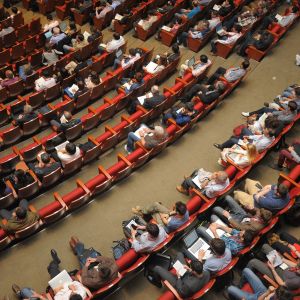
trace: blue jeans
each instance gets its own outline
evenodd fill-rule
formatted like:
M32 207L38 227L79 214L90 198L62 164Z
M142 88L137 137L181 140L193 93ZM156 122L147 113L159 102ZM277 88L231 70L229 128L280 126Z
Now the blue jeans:
M134 132L130 132L128 135L127 144L127 148L128 152L133 152L135 148L135 142L140 141L140 138L135 135Z
M31 296L32 297L34 291L30 288L22 288L20 294L20 298L23 299L28 299L29 297L29 300Z
M251 294L240 289L234 286L230 286L228 289L229 296L232 296L233 299L235 299L258 300L256 299L267 291L267 289L263 284L261 281L254 272L247 268L245 268L242 273L242 279L240 280L243 280L249 283L254 292L255 293Z
M80 264L80 268L82 269L85 264L88 257L85 254L84 256L84 252L88 249L85 249L84 244L80 242L78 242L75 246L75 248L76 254ZM99 255L95 252L91 253L90 253L89 257L92 258L97 258L98 256Z

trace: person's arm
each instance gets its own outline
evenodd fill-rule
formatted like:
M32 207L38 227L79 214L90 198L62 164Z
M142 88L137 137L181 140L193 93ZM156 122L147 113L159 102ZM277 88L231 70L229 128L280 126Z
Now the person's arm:
M267 263L267 264L271 271L274 277L276 282L281 286L285 286L285 283L281 278L276 271L275 266L274 268L273 262L272 264L269 260Z
M169 221L169 215L161 213L159 213L159 214L164 225L168 225Z
M297 151L295 151L293 146L290 146L288 149L288 150L291 154L294 160L298 163L300 163L300 156L295 152Z
M259 295L258 300L266 300L270 299L270 296L273 295L273 294L275 290L276 289L272 286L269 286L268 290L260 296Z
M259 192L254 195L255 200L258 202L259 202L260 198L261 198L268 193L271 189L271 185L268 185L266 186Z
M300 258L300 252L296 249L294 245L288 244L288 247L295 253L298 258Z

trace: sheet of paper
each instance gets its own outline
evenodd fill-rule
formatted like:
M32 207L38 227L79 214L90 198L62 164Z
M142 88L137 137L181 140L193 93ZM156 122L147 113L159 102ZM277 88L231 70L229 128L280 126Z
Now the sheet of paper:
M86 31L83 33L83 35L85 40L89 39L88 38L91 34Z
M167 26L163 26L162 29L163 30L167 31L168 32L172 31L171 30L171 28Z
M151 92L147 94L142 96L137 97L137 98L141 105L143 105L145 101L145 100L147 97L148 95L148 99L149 98L153 97L153 95Z
M219 237L226 233L225 231L221 229L217 229L217 233L219 236ZM222 220L218 219L217 222L214 222L220 225L226 226L226 225ZM214 236L211 230L208 228L206 231L210 236L214 238Z
M183 276L186 272L187 270L185 269L183 264L178 260L173 264L173 267L180 276Z
M213 6L213 10L218 11L220 10L221 6L220 6L216 4Z
M144 124L141 124L140 128L135 131L134 134L139 138L141 138L140 133L141 130L147 128L148 128L148 126Z
M155 63L151 61L151 63L150 61L146 67L147 71L150 73L155 72L153 71L157 68L158 64Z
M117 13L114 18L119 21L123 19L123 16Z
M136 223L135 220L131 220L126 226L127 228L131 230L132 229L132 225L138 226L140 225Z
M269 261L273 263L274 267L276 267L282 264L282 260L280 256L279 255L276 250L271 251L269 254L266 255Z

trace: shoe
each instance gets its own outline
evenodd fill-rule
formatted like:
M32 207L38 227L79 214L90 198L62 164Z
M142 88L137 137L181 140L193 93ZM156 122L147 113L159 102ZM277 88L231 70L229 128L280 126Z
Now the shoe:
M278 171L282 171L283 169L283 167L278 165L279 164L274 163L270 163L268 166L273 169Z
M242 116L247 117L249 117L250 113L249 115L249 112L242 112L242 114L241 112Z
M264 101L264 106L267 107L269 107L269 103L265 102Z
M215 143L212 145L218 149L222 150L222 148L220 144L216 143Z
M124 147L125 151L129 154L133 152L128 150L127 143Z
M50 254L51 252L51 256L53 260L54 261L58 264L62 263L61 262L61 261L58 256L56 250L52 249L51 248Z
M21 290L21 289L18 285L14 284L13 283L12 288L13 292L18 296L20 296Z
M181 186L176 186L176 189L177 191L186 195L189 195L188 191L186 190Z

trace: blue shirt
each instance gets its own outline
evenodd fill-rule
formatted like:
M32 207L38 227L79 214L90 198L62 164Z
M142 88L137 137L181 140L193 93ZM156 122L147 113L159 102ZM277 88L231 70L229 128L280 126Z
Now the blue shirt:
M188 221L189 217L189 213L188 210L187 210L183 218L180 219L175 216L170 217L170 221L168 223L165 227L167 233L169 233L175 230Z
M281 210L283 208L289 203L290 199L289 194L287 194L285 198L282 198L276 194L277 187L276 185L272 185L271 190L266 194L262 197L260 197L257 201L256 195L252 196L254 197L254 203L255 207L260 208L264 208L273 211Z
M231 251L232 255L235 255L244 248L244 244L241 241L239 237L240 230L233 229L230 235L228 236L225 234L223 234L220 238L225 242L226 248L227 248Z
M196 14L200 12L201 10L199 6L198 6L194 8L187 14L187 18L189 19L193 18Z

